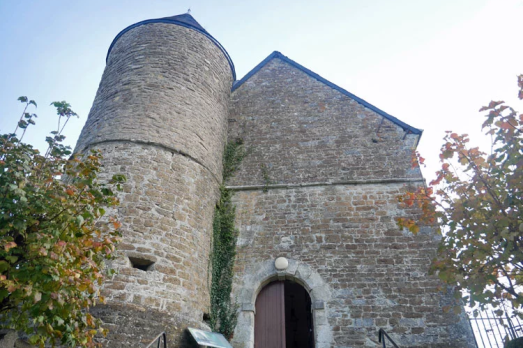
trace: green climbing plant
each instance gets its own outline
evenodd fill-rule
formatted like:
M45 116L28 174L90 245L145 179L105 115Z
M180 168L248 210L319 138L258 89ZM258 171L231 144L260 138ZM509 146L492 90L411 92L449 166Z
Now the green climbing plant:
M239 138L233 142L229 142L225 148L224 152L223 163L223 182L226 182L238 169L243 160L250 152L250 150L245 148L244 145L243 140Z
M276 183L276 182L273 181L270 176L270 168L263 163L261 165L261 172L263 180L264 185L263 188L263 192L268 192L269 188L269 186Z
M212 277L210 298L211 302L209 323L212 330L221 333L228 339L232 338L233 333L237 320L237 310L238 306L231 299L231 295L234 272L233 270L236 253L236 242L238 231L235 227L235 207L232 201L233 192L227 188L223 183L220 187L220 198L216 207L213 222L213 236L210 268ZM241 139L234 142L229 142L225 148L223 162L223 182L230 178L239 167L241 162L248 152L243 145Z

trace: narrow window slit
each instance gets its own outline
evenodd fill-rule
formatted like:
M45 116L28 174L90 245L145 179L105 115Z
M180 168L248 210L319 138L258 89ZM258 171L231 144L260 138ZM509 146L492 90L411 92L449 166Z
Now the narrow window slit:
M139 269L145 271L150 271L154 270L154 266L155 262L154 261L142 258L134 257L129 256L129 259L133 268Z

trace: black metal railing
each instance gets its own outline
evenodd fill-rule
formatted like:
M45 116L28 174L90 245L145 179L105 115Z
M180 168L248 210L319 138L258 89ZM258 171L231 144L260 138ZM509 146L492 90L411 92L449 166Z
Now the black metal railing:
M469 319L476 343L479 348L500 348L504 347L505 341L514 339L523 336L523 325L517 317L511 318L506 315L500 317L493 313L492 310L479 311L479 316L475 317L469 313Z
M398 346L383 329L379 329L378 335L379 337L379 342L382 343L382 347L385 348L387 348L386 343L386 339L391 343L393 347L398 348L399 348Z
M159 347L167 348L167 344L166 333L164 332L162 332L148 345L144 348L151 348L156 342L156 348L161 348ZM163 344L161 347L161 343L163 342Z

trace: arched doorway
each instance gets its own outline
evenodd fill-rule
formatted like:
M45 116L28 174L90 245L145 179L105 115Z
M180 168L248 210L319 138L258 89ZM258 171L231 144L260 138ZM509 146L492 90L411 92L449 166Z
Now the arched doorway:
M311 300L309 294L302 286L297 283L286 280L287 281L275 281L270 283L261 290L257 297L255 306L256 308L255 317L254 334L255 348L314 348L314 340L311 305Z

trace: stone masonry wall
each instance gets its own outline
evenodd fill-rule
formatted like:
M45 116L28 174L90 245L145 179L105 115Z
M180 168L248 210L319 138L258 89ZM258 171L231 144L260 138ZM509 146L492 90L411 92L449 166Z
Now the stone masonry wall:
M105 71L88 119L76 147L78 153L94 148L100 149L104 155L102 176L120 173L128 176L117 213L122 223L123 241L119 248L121 257L113 263L119 274L105 284L103 292L109 303L105 306L97 306L92 310L111 328L109 338L102 340L107 347L133 347L151 340L162 331L169 333L169 341L181 347L185 327L204 327L203 314L209 307L208 264L213 215L222 175L222 156L226 138L228 105L232 80L231 69L223 52L206 36L196 31L173 24L153 23L139 26L127 31L117 40L110 53ZM146 271L133 267L132 260L139 263L154 262Z
M273 59L233 93L229 121L229 139L242 138L252 152L244 161L238 175L228 184L233 185L247 185L264 184L262 166L266 167L270 181L280 184L314 182L416 177L420 176L419 170L410 170L410 156L418 138L417 134L405 136L403 129L339 92L279 59Z
M419 135L406 135L403 129L279 58L270 61L233 92L229 122L229 142L240 137L251 152L244 160L238 172L226 185L237 192L233 198L237 206L237 223L239 230L234 297L241 300L240 322L237 327L235 348L252 348L252 322L253 299L245 296L245 289L251 289L270 280L253 278L253 272L261 265L282 256L309 269L325 284L320 290L308 289L313 299L322 297L314 292L328 293L323 309L321 304L314 308L316 318L326 318L323 322L315 321L316 348L333 347L377 347L377 330L384 327L401 347L470 347L473 341L468 323L454 314L443 313L442 306L451 300L451 293L441 293L437 290L442 284L427 272L438 243L438 236L426 228L417 236L398 230L394 218L410 212L401 211L395 198L409 185L421 185L423 180L419 169L411 169L411 154L418 140ZM288 276L303 284L307 283L297 271Z
M120 257L111 263L118 273L105 284L102 292L112 309L108 311L97 310L99 313L108 314L119 308L119 322L112 323L111 335L107 346L113 347L121 342L123 347L142 336L144 340L151 340L157 333L168 331L171 339L178 340L180 332L189 325L200 327L203 315L207 311L209 300L207 267L212 229L212 218L219 191L208 184L214 180L207 170L190 159L154 146L129 143L100 144L96 147L104 153L104 173L125 173L128 181L123 187L118 214L122 223L123 242L118 246ZM149 325L153 325L155 320L171 323L158 332L149 333L146 325L139 325L137 329L130 330L123 343L121 331L127 328L116 326L121 322L139 322L150 316ZM132 267L129 257L153 261L154 265L146 271Z
M270 190L266 193L259 190L237 192L234 199L237 206L237 225L240 231L236 264L235 297L240 296L241 289L248 286L244 281L250 281L249 274L256 265L281 256L304 263L320 275L330 288L331 298L325 305L325 309L315 309L327 317L333 340L327 343L324 337L317 337L317 347L377 347L377 330L383 327L401 347L472 347L467 322L451 313L443 313L442 306L451 302L451 294L443 294L438 291L439 282L436 277L427 274L430 261L434 256L438 238L431 230L425 228L417 237L397 228L393 218L402 214L395 197L404 189L404 184L371 184L367 185L341 185ZM250 346L237 344L236 348Z
M204 35L191 29L171 24L154 23L137 27L127 32L117 41L112 49L93 105L76 147L76 151L82 151L86 146L108 141L133 140L157 144L189 156L204 166L216 176L217 180L221 179L223 145L227 130L226 120L232 82L232 75L230 67L222 51Z

